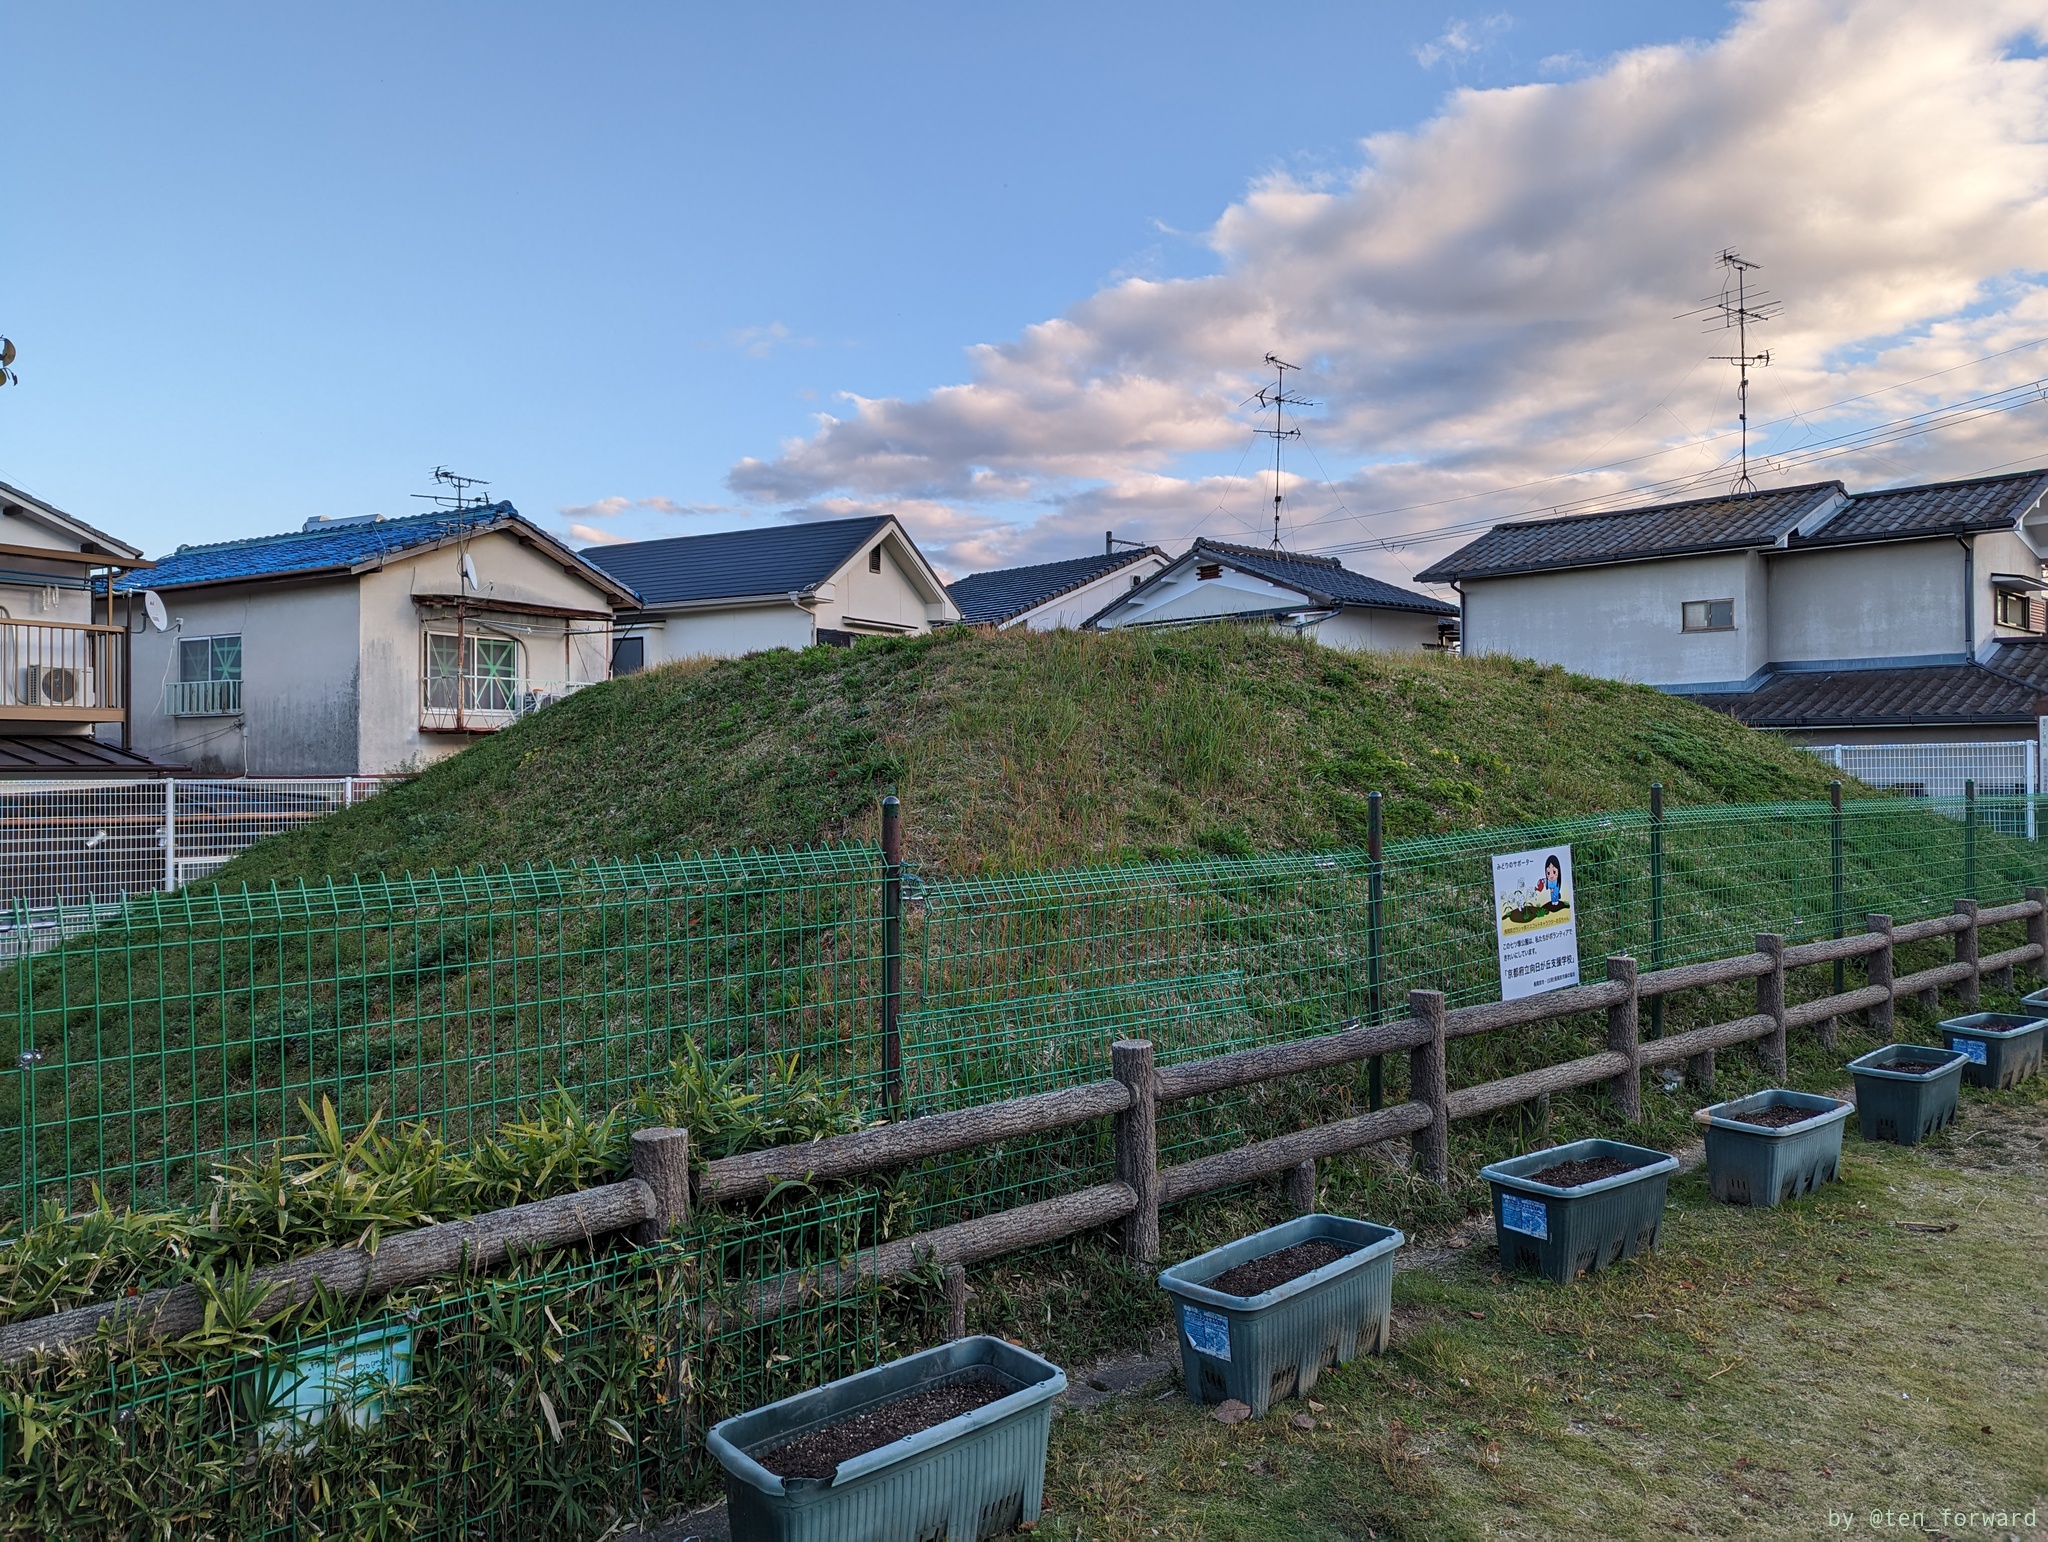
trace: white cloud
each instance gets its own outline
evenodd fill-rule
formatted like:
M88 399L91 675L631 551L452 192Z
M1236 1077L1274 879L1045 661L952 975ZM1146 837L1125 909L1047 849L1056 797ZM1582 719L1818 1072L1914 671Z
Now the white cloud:
M1498 35L1512 26L1512 19L1503 13L1475 20L1451 20L1443 34L1433 41L1414 49L1414 56L1423 69L1431 69L1441 62L1449 62L1454 66L1481 51Z
M1704 356L1731 351L1674 316L1720 283L1712 256L1731 244L1766 265L1758 277L1787 308L1761 339L1775 357L1751 393L1766 452L1788 452L1839 429L2048 374L2048 348L2027 350L1834 411L1829 405L2048 334L2048 62L2007 45L2048 31L2048 0L1931 9L1911 0L1759 0L1714 43L1649 47L1612 58L1572 81L1454 92L1438 117L1411 132L1373 136L1349 180L1311 184L1276 176L1251 187L1206 233L1218 270L1207 278L1119 280L1009 341L969 349L967 378L915 400L849 395L806 436L732 468L729 485L750 503L843 511L892 508L956 570L1099 550L1101 529L1177 543L1197 530L1256 539L1271 511L1242 403L1269 349L1306 366L1301 388L1323 404L1305 422L1314 456L1291 450L1290 543L1323 549L1515 515L1692 475L1718 489L1733 423L1733 377ZM2048 404L1840 461L1767 465L1761 481L1841 476L1853 485L1969 472L2048 451ZM1398 580L1453 542L1355 561Z
M811 347L816 345L816 338L796 336L786 324L776 321L763 326L755 326L737 329L726 336L728 344L748 357L759 359L771 358L778 350L787 347Z
M574 539L585 543L599 545L622 544L630 541L632 537L613 530L609 530L580 523L572 522L567 526L569 535Z

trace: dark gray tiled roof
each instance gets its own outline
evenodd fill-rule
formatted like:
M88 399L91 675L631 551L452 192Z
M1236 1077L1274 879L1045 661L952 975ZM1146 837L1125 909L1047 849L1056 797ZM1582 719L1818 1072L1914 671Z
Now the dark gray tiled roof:
M1458 606L1348 570L1335 558L1197 539L1190 554L1198 559L1202 553L1218 554L1238 569L1297 590L1320 605L1355 604L1449 616L1458 615Z
M2038 687L1975 663L1940 666L1775 674L1750 693L1700 694L1689 699L1728 714L1753 727L1785 729L1853 729L1900 725L1954 725L2033 722L2041 693Z
M1742 497L1723 496L1608 513L1576 515L1500 525L1419 574L1420 581L1441 582L1663 556L1772 546L1818 509L1845 493L1841 483L1833 481L1765 491Z
M2048 473L2034 470L2014 474L1855 494L1848 505L1811 534L1793 538L1794 546L1820 546L2010 527L2048 491Z
M966 624L1000 625L1051 600L1151 556L1160 555L1156 547L1137 549L968 575L947 587Z
M801 592L824 582L891 517L882 515L792 524L633 543L595 546L584 548L579 555L634 589L647 609L699 601Z
M30 778L75 775L161 776L185 770L184 765L160 763L147 756L86 735L0 736L0 773Z

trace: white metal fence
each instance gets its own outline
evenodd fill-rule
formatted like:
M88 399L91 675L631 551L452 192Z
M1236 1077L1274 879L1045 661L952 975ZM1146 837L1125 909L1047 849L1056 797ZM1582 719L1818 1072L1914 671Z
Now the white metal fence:
M2041 789L2039 744L2034 740L1994 742L1914 743L1805 746L1811 753L1870 786L1916 797L1960 800L1971 790L1981 800L2027 798L2026 804L1987 808L1983 815L1991 824L2013 823L2015 833L2037 838L2034 798Z
M132 893L174 889L207 875L266 835L301 825L373 794L386 778L0 780L0 900L5 900L3 924L18 927L23 909L36 914L39 930L57 924L45 911L113 906Z

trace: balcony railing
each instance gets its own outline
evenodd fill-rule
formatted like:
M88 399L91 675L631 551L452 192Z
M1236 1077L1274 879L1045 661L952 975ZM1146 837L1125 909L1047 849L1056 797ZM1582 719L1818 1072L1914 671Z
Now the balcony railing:
M127 634L123 627L0 620L0 720L92 722L120 720L124 717Z
M166 682L164 689L164 711L167 716L181 717L235 716L241 712L242 684L240 680Z
M496 678L463 677L461 712L456 709L457 677L436 675L422 681L420 728L427 732L490 733L598 681L527 681L516 684Z

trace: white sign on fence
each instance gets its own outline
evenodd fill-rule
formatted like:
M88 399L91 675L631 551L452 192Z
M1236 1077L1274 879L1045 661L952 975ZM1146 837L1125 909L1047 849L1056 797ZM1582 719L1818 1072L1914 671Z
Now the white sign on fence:
M1580 982L1570 846L1561 846L1493 856L1493 887L1502 1000L1513 1000Z

